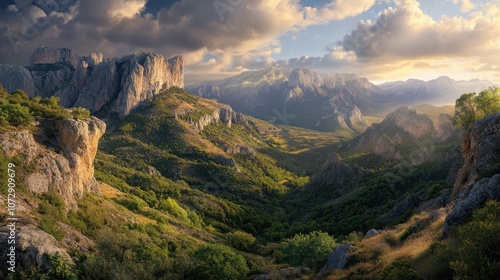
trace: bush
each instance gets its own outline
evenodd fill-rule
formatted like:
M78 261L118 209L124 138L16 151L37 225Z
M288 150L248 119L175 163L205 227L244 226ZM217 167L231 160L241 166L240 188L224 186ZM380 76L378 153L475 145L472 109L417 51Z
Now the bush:
M233 280L246 279L246 275L249 270L244 258L240 255L234 252L227 246L216 244L208 244L200 247L194 254L194 260L195 266L193 272L194 279L215 280Z
M234 231L236 232L228 233L227 235L230 246L237 249L246 251L249 250L256 240L256 238L252 235L243 231Z
M82 120L86 120L86 119L90 118L90 111L86 109L81 107L77 107L72 109L72 114L74 119Z
M31 124L34 120L33 116L30 113L29 109L18 104L5 104L0 106L0 117L7 121L10 125L17 126L26 126Z
M465 225L459 228L459 236L463 242L463 246L459 251L459 258L450 264L455 273L454 279L498 279L497 276L500 275L500 202L489 201L484 208L475 211L472 221Z
M417 280L418 278L417 272L413 269L411 267L407 262L401 261L394 261L394 262L384 269L381 275L380 279L387 280Z
M316 231L308 234L298 234L291 238L285 240L282 244L282 261L294 266L304 266L318 271L325 263L329 255L337 245L335 238L321 231Z

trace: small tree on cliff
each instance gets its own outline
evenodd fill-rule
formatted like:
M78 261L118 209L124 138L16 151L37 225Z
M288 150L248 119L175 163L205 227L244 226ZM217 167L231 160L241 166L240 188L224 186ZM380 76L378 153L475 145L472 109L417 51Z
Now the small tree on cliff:
M500 89L496 87L491 87L488 89L480 92L479 94L474 93L466 93L456 100L455 109L455 115L453 119L454 124L459 128L466 129L470 128L474 123L474 122L483 118L486 116L500 111Z

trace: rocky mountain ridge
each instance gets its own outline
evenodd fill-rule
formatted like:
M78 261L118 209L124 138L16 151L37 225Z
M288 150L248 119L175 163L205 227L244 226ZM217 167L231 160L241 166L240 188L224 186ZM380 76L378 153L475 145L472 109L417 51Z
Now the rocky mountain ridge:
M273 67L265 70L243 72L238 75L218 81L206 82L187 87L189 91L206 98L213 98L230 105L238 111L272 122L288 124L323 131L330 131L336 128L350 128L356 131L364 130L371 122L366 116L384 117L389 113L401 106L412 106L425 103L444 104L453 104L458 97L465 92L480 91L496 84L481 80L461 81L455 81L446 76L426 82L413 79L406 82L394 82L377 85L373 84L365 78L352 74L328 73L320 73L307 68L283 69Z
M231 105L235 110L273 122L288 124L319 130L328 131L337 128L350 128L354 130L364 129L368 124L361 111L370 109L370 102L366 100L376 88L364 78L360 78L353 74L343 74L321 75L307 68L299 68L291 70L274 68L270 68L259 71L251 71L220 81L202 83L188 88L188 90L202 97L216 99L221 102ZM356 102L361 99L365 102Z
M183 57L175 57L167 60L162 55L138 51L134 54L119 58L105 59L101 53L92 53L88 56L80 56L70 49L61 49L46 47L40 47L34 52L29 61L30 65L26 67L18 67L6 65L0 65L0 81L9 92L18 89L23 89L30 97L39 96L44 97L55 96L61 99L61 105L67 107L84 107L95 113L104 110L108 113L115 114L121 117L127 115L143 101L150 99L164 89L175 87L184 88Z

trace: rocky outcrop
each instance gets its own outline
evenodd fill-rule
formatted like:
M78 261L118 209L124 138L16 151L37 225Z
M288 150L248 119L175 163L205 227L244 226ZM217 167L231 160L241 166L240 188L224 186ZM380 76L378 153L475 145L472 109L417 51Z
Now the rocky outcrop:
M365 174L365 169L355 166L349 166L341 162L341 159L339 155L335 153L329 155L327 159L321 168L317 173L312 176L310 182L301 189L310 193L314 193L315 189L320 189L325 187L330 188L342 187L335 190L337 195L340 196L344 194L344 190L342 188L347 185L348 182L353 182L354 180L358 180L361 176Z
M52 255L59 254L64 259L73 265L73 261L64 248L60 247L56 239L51 235L32 225L16 226L17 233L16 248L16 265L22 267L30 267L37 266L45 270L50 269L50 264L43 254ZM5 271L6 259L8 246L0 246L0 268ZM0 242L3 244L7 244L9 233L8 229L3 226L0 230Z
M211 114L205 114L201 115L198 119L189 118L188 114L194 112L200 114L202 112L195 110L178 110L174 112L175 117L178 118L184 119L189 122L192 126L195 132L199 133L203 131L206 126L213 124L224 123L229 127L233 124L241 124L245 125L249 123L245 118L243 114L234 112L231 107L223 107L212 111Z
M254 148L246 145L237 145L226 149L226 152L229 154L246 154L254 156L256 155L256 152Z
M334 269L344 269L348 261L349 257L348 251L354 248L353 246L344 244L341 244L337 247L336 247L330 255L324 267L320 269L320 274L325 274Z
M25 165L34 166L34 170L23 177L23 184L31 191L38 194L50 191L54 191L60 195L69 207L73 208L77 207L76 199L82 197L85 192L100 192L94 176L94 159L97 152L98 141L105 131L105 123L92 116L88 121L71 119L51 120L45 120L39 124L40 131L36 136L28 131L16 131L0 134L0 145L3 152L9 157L19 156Z
M35 96L35 86L31 77L30 72L26 68L18 66L4 65L0 65L0 84L6 89L11 92L17 89L22 89L31 97Z
M51 64L55 64L59 63L66 64L70 66L75 70L80 60L80 57L74 50L66 48L60 48L60 49L48 47L41 47L36 49L32 55L29 60L30 65Z
M439 127L435 129L432 120L425 115L417 113L416 110L405 107L401 107L386 117L381 123L372 125L362 134L348 143L346 148L358 148L371 149L373 153L387 159L397 159L408 158L411 165L418 165L424 162L434 161L441 162L455 160L449 151L440 151L438 154L435 150L435 145L447 141L452 141L458 134L454 129L448 115L439 116ZM416 147L410 150L404 147L411 146Z
M456 200L452 210L445 220L443 230L443 236L447 234L452 224L460 223L465 221L472 216L474 210L481 208L489 200L500 200L500 173L490 178L486 178L479 181L473 185L465 189Z
M495 165L500 163L500 113L496 113L488 116L477 122L463 135L462 144L463 164L457 175L452 196L452 199L457 199L461 193L475 182L480 174L487 171Z
M0 65L0 82L10 91L19 88L25 90L31 98L36 95L43 97L56 96L61 99L61 105L68 107L76 107L80 106L88 109L93 113L105 108L106 112L122 116L127 115L143 101L149 100L163 89L167 89L171 87L184 87L183 57L175 57L168 60L159 54L139 52L120 58L104 59L102 54L92 53L88 56L80 56L70 49L61 49L46 47L36 49L30 60L30 65L26 68Z

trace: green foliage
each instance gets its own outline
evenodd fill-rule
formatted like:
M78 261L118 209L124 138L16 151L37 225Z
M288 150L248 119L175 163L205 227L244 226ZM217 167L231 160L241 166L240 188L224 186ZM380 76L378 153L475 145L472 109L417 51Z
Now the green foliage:
M28 108L24 107L19 104L5 104L0 106L0 118L6 121L13 126L27 126L33 122L34 120L33 116L30 113Z
M455 272L454 280L465 279L496 279L500 273L500 202L493 201L489 201L483 208L476 210L471 221L467 224L459 228L459 236L462 240L463 244L459 251L459 258L451 263L451 267Z
M57 240L61 241L64 237L65 233L60 226L58 222L62 222L66 220L66 216L64 211L65 205L61 198L57 195L52 193L45 193L40 197L41 199L39 206L39 211L43 216L39 223L41 229L50 234L54 236Z
M282 249L283 255L281 261L294 266L301 266L308 267L317 271L323 266L329 255L337 245L335 238L327 233L319 231L315 231L308 234L298 234L291 238L285 240L282 244Z
M48 256L49 262L49 264L51 268L49 271L48 275L51 279L66 280L76 280L78 279L77 275L72 267L69 262L57 253L54 255Z
M419 279L417 273L414 269L411 268L410 264L404 261L394 261L394 262L384 269L380 277L380 279L385 280L415 280Z
M463 94L460 98L456 100L455 109L455 115L453 119L455 125L460 128L467 129L473 125L475 121L479 120L490 114L500 112L500 89L496 87L490 87L489 89L482 91L478 94L474 93L469 93Z
M152 237L147 234L135 231L131 231L124 233L113 231L109 229L100 230L97 240L97 246L101 253L92 255L85 255L82 265L82 279L89 279L171 279L168 273L170 260L168 254L168 250L166 246L163 248L151 241Z
M57 97L42 98L38 97L33 98L29 98L25 92L21 90L16 90L9 94L2 87L0 90L0 123L3 127L9 125L15 127L29 127L36 120L44 118L54 118L58 119L71 117L71 113L66 109L62 107L58 104L60 99ZM76 108L74 117L80 119L90 115L86 109Z
M218 280L222 279L229 280L237 280L246 279L246 276L249 270L245 260L242 256L236 253L226 246L218 244L210 244L206 245L202 245L199 249L195 251L193 259L194 259L195 266L193 270L193 275L194 279Z
M238 230L238 231L233 232L226 235L228 239L229 243L230 246L239 250L242 250L247 251L252 247L256 240L256 238L252 235L243 231Z
M81 107L77 107L72 109L72 115L74 119L82 120L86 120L86 119L90 118L90 111L87 109Z

